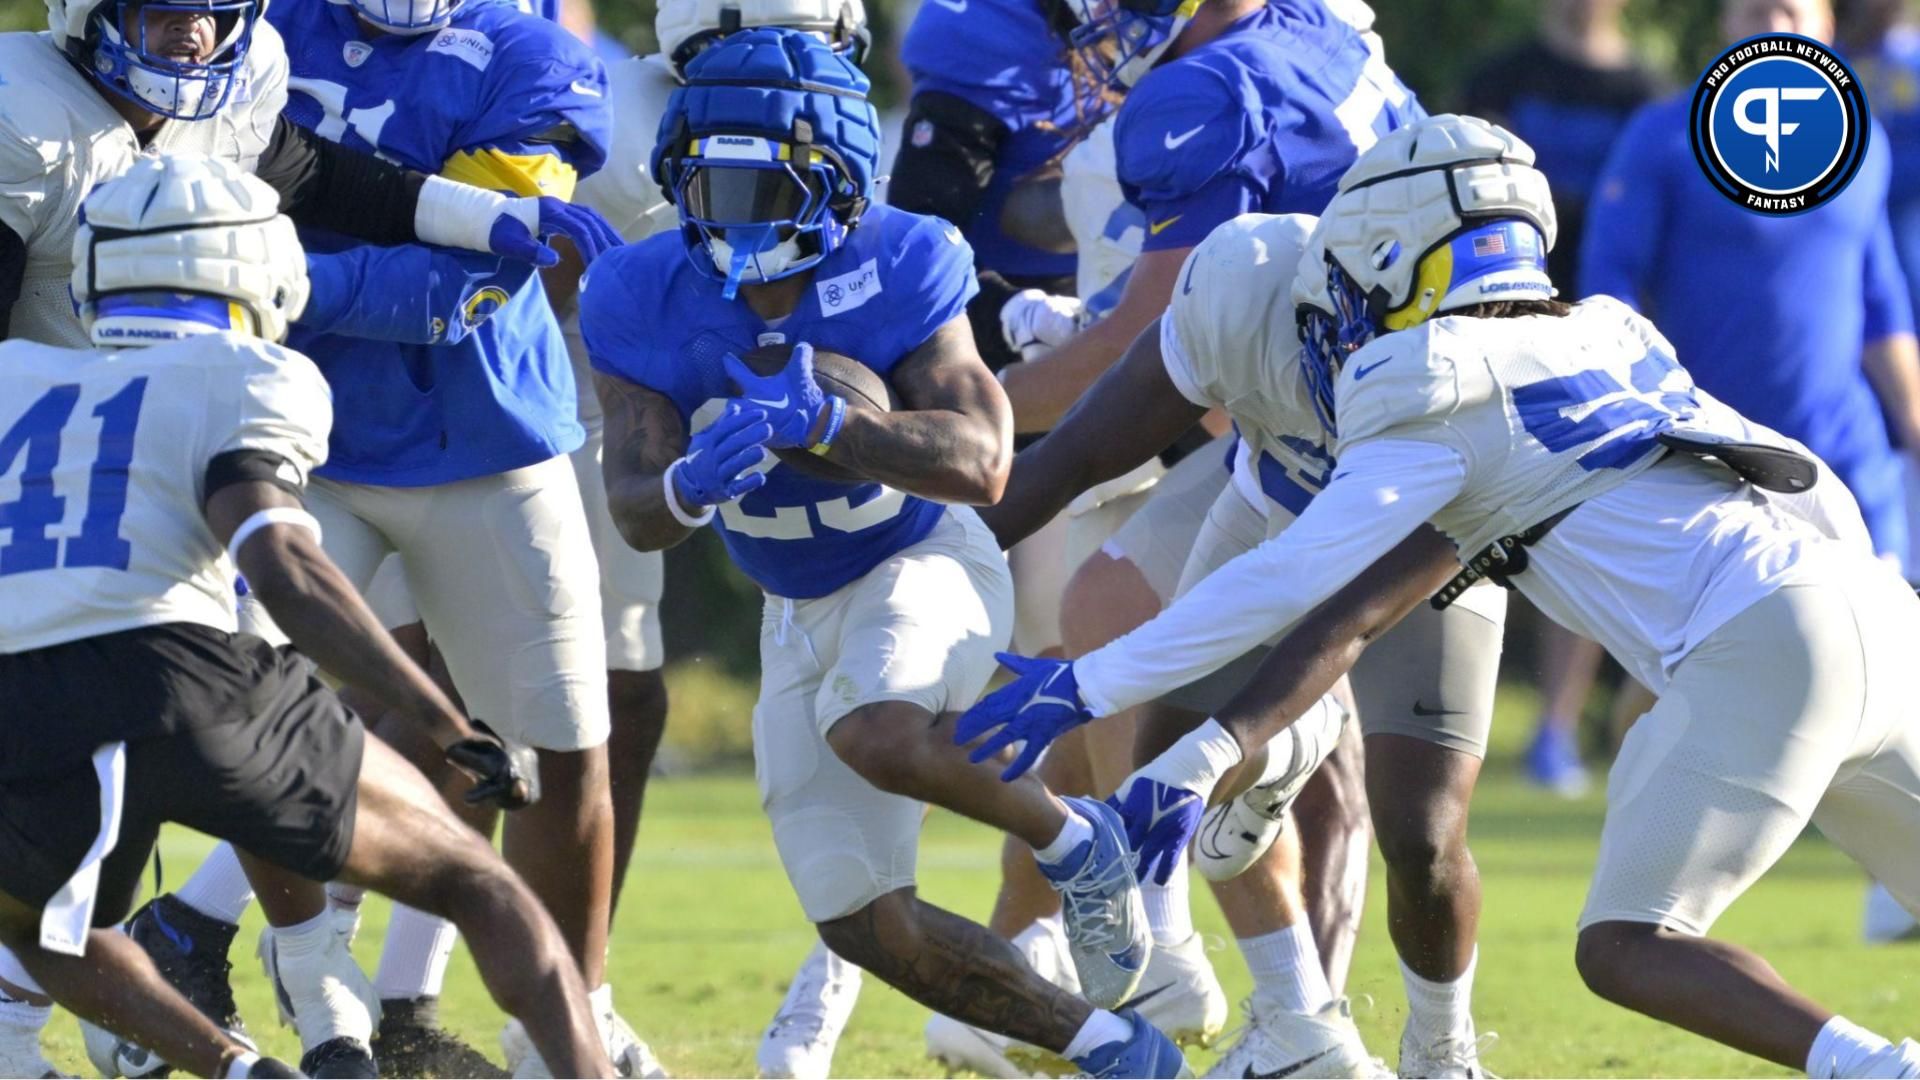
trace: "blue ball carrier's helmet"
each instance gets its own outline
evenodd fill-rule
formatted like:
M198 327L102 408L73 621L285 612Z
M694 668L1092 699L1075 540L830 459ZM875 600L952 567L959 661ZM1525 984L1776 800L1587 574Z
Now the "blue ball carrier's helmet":
M881 148L877 114L867 100L869 81L850 59L813 34L786 28L763 27L736 33L705 49L686 66L686 85L674 91L661 123L651 165L668 199L677 206L691 261L703 272L725 283L724 296L734 298L740 283L774 281L811 268L837 248L859 220L871 198Z

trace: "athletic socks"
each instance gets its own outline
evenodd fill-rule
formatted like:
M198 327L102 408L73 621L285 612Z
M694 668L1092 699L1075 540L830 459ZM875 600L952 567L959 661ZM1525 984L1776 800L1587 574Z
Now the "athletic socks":
M1044 848L1035 849L1036 860L1043 865L1057 866L1077 849L1083 843L1093 841L1094 835L1091 823L1069 806L1065 823L1060 833Z
M1139 884L1149 927L1156 945L1172 945L1184 942L1195 933L1191 912L1190 879L1184 859L1170 875L1166 884L1160 885L1144 879Z
M1064 1058L1076 1061L1101 1046L1133 1038L1133 1027L1129 1021L1108 1010L1095 1009L1061 1054Z
M1472 985L1477 963L1477 948L1462 973L1454 980L1447 982L1428 981L1400 962L1409 1008L1408 1026L1423 1040L1432 1042L1446 1036L1469 1038L1473 1031L1471 1012Z
M439 997L458 931L451 923L395 902L374 984L382 1000Z
M1255 937L1238 939L1238 945L1253 977L1256 995L1293 1013L1308 1015L1316 1014L1332 1002L1333 994L1325 975L1309 925L1303 920L1288 927Z
M1891 1048L1890 1041L1863 1028L1836 1014L1827 1021L1816 1036L1808 1055L1807 1074L1813 1078L1860 1077L1874 1075L1870 1068L1873 1059Z
M254 893L231 844L219 843L184 885L174 893L175 898L201 914L228 924L238 924L246 909L254 900Z

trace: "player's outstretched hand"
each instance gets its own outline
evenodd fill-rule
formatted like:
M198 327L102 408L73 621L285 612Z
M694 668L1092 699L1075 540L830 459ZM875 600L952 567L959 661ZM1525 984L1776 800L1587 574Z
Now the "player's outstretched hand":
M963 746L982 736L989 735L970 755L970 760L978 764L1016 742L1024 743L1012 764L1000 775L1003 781L1012 781L1027 772L1038 760L1045 748L1062 734L1095 718L1081 698L1070 661L1027 657L997 652L996 659L1017 676L1013 682L978 701L958 721L954 742Z
M1205 801L1197 794L1146 775L1148 767L1128 777L1106 802L1120 812L1125 824L1129 845L1136 858L1136 876L1143 884L1150 879L1157 884L1165 884L1173 871L1183 865L1183 852L1205 813Z
M593 209L550 196L508 198L489 228L488 239L490 253L544 267L554 266L559 260L558 253L542 239L556 234L569 237L580 256L583 264L588 266L604 252L622 244L622 240L610 224Z
M1009 347L1026 359L1032 359L1062 345L1076 334L1082 303L1077 298L1053 295L1037 288L1027 288L1013 295L1002 305L999 315L1003 337Z
M756 374L736 354L728 353L724 358L725 370L748 405L764 410L773 433L767 445L776 448L802 447L809 444L809 438L826 402L826 395L815 382L812 345L802 342L794 345L787 364L777 372L765 376Z
M492 803L506 810L517 810L537 802L540 796L537 755L531 747L508 746L483 722L475 720L470 723L477 735L448 746L443 754L446 760L474 777L476 782L465 794L464 799L470 804Z
M765 448L772 433L763 410L729 402L720 416L690 439L687 452L671 469L669 479L682 506L711 506L733 501L765 484L766 473L754 470L768 457Z

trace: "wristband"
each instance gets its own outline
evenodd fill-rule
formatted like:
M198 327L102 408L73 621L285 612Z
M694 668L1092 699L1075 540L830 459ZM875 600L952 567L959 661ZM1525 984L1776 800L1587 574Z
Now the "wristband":
M496 220L504 213L512 213L528 226L530 234L538 234L538 212L530 200L517 200L526 204L524 209L513 200L496 192L430 175L423 185L417 201L414 224L415 234L422 243L486 252L491 251L491 231ZM527 221L529 208L533 221Z
M684 457L673 462L667 469L663 477L664 494L667 507L674 518L682 525L688 528L699 528L711 523L717 508L711 505L705 506L703 513L697 515L689 514L681 505L674 478L675 471L686 462Z
M839 395L829 396L827 404L828 414L826 426L819 440L809 448L812 453L823 456L827 455L833 441L844 425L847 406L846 400Z
M286 524L304 527L312 534L316 542L321 541L322 531L319 521L305 509L300 507L281 506L265 508L257 511L244 520L235 530L227 547L229 558L237 564L237 554L247 540L263 528L275 524Z
M1227 770L1240 763L1243 757L1238 741L1213 718L1203 723L1134 774L1192 792L1206 800Z

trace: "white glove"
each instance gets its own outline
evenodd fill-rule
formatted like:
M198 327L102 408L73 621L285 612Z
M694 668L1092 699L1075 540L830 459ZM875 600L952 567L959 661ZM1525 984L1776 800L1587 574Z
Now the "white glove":
M1077 332L1081 302L1078 298L1050 294L1038 289L1029 288L1016 293L1003 304L1000 313L1001 328L1006 343L1028 361L1042 355L1069 340Z

